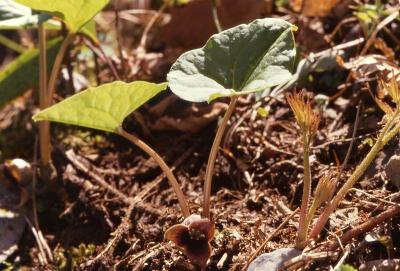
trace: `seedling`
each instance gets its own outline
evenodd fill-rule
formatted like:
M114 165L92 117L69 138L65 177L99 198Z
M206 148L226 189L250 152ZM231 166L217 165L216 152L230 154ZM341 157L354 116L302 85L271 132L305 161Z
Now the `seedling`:
M190 51L184 54L175 62L167 76L167 80L171 89L176 95L185 100L195 102L209 102L220 97L230 97L231 101L218 129L211 149L207 165L204 184L203 217L210 218L210 199L214 166L219 146L225 129L230 117L233 113L238 96L261 91L286 82L291 78L295 53L293 33L297 28L291 24L281 19L259 19L247 25L240 25L212 36L202 48Z
M309 209L308 207L311 188L311 174L309 162L309 150L311 139L317 128L319 120L318 116L311 109L310 101L306 99L303 93L287 96L288 102L294 113L297 122L301 131L304 149L303 153L304 169L304 184L300 216L298 235L296 242L296 248L303 248L308 244L309 240L316 239L322 230L331 215L348 192L363 175L376 156L391 139L400 132L400 92L394 76L389 82L380 81L380 87L388 93L396 107L394 109L386 103L378 99L375 99L377 104L385 113L382 122L383 126L379 133L378 138L367 155L357 167L353 173L333 197L336 186L337 179L331 174L327 174L321 178L316 188L313 201ZM308 230L316 212L325 202L325 207L308 235Z
M206 179L204 183L204 197L202 217L195 214L191 215L186 201L176 179L169 168L160 156L146 144L135 136L124 131L121 126L123 120L126 116L160 92L166 89L167 83L156 84L140 81L129 83L115 82L86 90L67 99L37 114L33 119L59 122L92 128L119 134L132 142L154 158L166 175L177 196L183 214L186 218L183 223L174 226L167 230L165 238L176 243L194 263L199 264L203 270L211 253L209 242L213 237L214 225L210 215L210 200L213 171L217 153L224 130L233 111L238 96L260 91L286 82L290 79L295 55L293 32L296 28L286 21L279 19L259 19L247 25L240 25L212 36L202 48L190 51L182 55L173 65L167 77L168 85L174 93L183 99L194 102L209 102L219 97L229 97L231 101L229 107L217 132L210 154L206 171Z
M346 182L342 186L333 198L326 206L311 231L309 238L312 239L316 239L322 230L331 215L348 192L363 175L377 155L390 140L399 133L400 129L400 91L394 75L389 82L381 81L380 84L380 88L387 92L395 106L394 108L382 101L376 98L375 100L379 107L383 110L385 114L382 120L383 127L381 129L374 145Z
M309 223L310 223L308 215L309 200L311 193L311 171L309 159L310 145L313 136L317 130L320 120L318 114L312 110L310 100L306 98L304 93L301 93L293 95L287 95L287 100L295 116L297 123L300 128L303 146L303 157L304 175L303 190L300 213L298 234L296 244L296 248L300 248L306 240Z

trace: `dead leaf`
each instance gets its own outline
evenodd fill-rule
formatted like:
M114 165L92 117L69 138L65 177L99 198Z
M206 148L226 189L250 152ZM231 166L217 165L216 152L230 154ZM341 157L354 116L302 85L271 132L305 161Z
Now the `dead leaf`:
M365 55L356 57L345 63L338 63L343 65L343 67L347 69L352 71L354 75L358 78L370 78L379 75L387 75L389 80L393 75L398 79L400 72L398 68L395 64L388 60L385 56L373 54Z
M376 38L374 41L374 46L381 51L382 51L385 56L390 62L394 62L395 60L395 55L393 49L387 46L386 42L382 39L380 38Z
M300 12L302 15L307 16L318 16L322 17L328 15L335 6L343 0L291 0L290 4L292 8L295 12Z

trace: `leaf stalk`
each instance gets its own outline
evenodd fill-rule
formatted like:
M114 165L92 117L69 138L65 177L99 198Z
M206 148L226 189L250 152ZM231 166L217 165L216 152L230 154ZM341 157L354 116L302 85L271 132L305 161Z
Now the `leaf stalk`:
M220 125L219 126L211 148L210 154L208 159L206 171L205 175L204 190L203 209L202 216L206 218L210 219L210 202L212 183L212 179L214 171L216 158L218 152L222 137L227 126L229 120L235 108L236 103L239 97L232 97L229 104L227 111L225 113Z
M39 53L39 106L41 110L45 109L48 105L47 88L47 63L46 40L46 34L45 29L42 22L38 27ZM41 161L43 165L47 165L50 160L50 149L51 151L50 142L50 125L48 121L44 121L39 124L39 133L40 153Z
M171 169L159 155L157 152L144 142L138 138L134 135L127 132L121 127L118 128L118 134L125 138L141 149L154 159L160 167L166 176L176 195L184 217L188 217L190 214L190 210L188 204L184 195L180 187L178 182Z

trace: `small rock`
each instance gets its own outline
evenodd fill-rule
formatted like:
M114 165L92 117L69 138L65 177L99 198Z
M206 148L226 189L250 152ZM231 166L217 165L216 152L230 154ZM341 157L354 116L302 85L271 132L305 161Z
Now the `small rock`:
M390 182L391 182L399 188L400 188L400 169L399 171L400 165L400 155L393 155L389 160L386 165L385 170L386 175Z
M274 271L279 269L283 267L284 262L285 262L301 254L301 250L293 248L281 248L276 250L269 253L265 253L256 258L249 266L248 271Z

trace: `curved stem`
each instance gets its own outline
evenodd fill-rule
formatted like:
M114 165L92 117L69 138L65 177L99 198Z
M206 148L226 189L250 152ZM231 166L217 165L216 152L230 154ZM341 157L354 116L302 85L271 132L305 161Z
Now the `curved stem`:
M151 157L155 160L162 170L166 176L176 195L184 217L188 217L190 215L190 211L188 205L188 204L180 187L177 180L172 172L170 168L165 162L159 155L159 154L144 142L138 138L134 135L127 132L121 127L118 130L118 134L122 136L137 146L144 151Z
M212 182L212 178L213 176L216 157L219 149L220 143L228 122L235 108L238 97L232 97L227 110L218 129L212 146L207 164L203 193L204 193L203 207L203 211L202 216L206 218L210 218L210 202Z
M150 30L158 19L162 14L167 7L167 3L165 2L154 15L146 26L142 34L138 48L141 48L145 53L146 51L146 49L147 37Z
M58 75L60 70L63 58L70 42L74 36L74 34L72 33L68 33L61 45L61 46L56 56L56 58L53 65L48 84L47 95L47 106L50 106L52 103L52 98L54 94Z
M212 14L213 20L218 32L221 32L222 30L221 23L220 23L218 15L217 0L212 0Z

